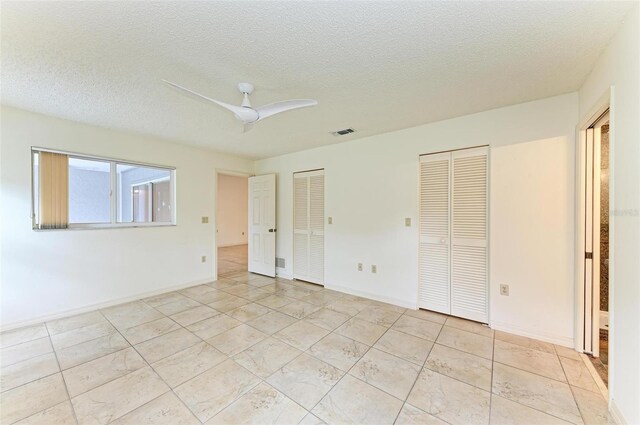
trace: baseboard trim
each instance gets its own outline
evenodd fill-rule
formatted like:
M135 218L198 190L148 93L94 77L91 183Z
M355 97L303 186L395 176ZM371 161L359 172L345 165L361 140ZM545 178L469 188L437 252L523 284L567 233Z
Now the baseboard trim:
M131 296L111 300L104 302L91 304L81 307L62 311L58 313L40 316L30 319L22 321L5 324L0 325L0 332L6 331L50 321L77 315L100 309L106 308L125 303L173 291L182 289L193 286L215 281L213 277L208 278L181 284L163 288L158 290L142 292Z
M237 243L223 244L217 245L218 248L230 247L237 246L248 245L248 242L239 242L241 243Z
M622 413L619 409L614 399L612 399L610 403L609 408L610 413L618 425L627 425L629 424L626 420Z
M562 337L534 332L504 323L494 321L490 321L489 325L492 329L510 333L543 341L567 347L574 349L574 339L572 338Z
M410 309L417 310L417 303L409 302L391 297L380 296L380 295L365 291L354 290L354 289L332 284L325 283L324 288L340 292L363 297L371 299L377 301L383 302Z

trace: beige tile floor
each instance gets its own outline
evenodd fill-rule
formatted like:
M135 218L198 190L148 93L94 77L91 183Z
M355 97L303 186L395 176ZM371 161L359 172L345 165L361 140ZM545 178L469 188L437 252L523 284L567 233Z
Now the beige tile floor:
M0 424L43 424L263 424L419 424L589 424L612 423L605 402L580 355L568 348L492 330L479 324L426 311L414 311L301 283L240 272L218 281L72 317L1 333Z
M217 251L218 255L218 276L223 277L226 275L241 271L248 271L248 245L244 245L240 245L227 247L219 247Z

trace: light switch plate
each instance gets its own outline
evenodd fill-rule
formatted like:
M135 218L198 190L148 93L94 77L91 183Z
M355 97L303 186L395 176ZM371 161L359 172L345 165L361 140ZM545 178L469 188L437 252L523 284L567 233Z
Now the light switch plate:
M371 272L373 273L377 273L377 267L376 265L372 265L371 268Z
M328 224L332 224L332 217L328 217Z
M209 218L207 217L202 217L202 222L203 224L207 224L209 222Z
M412 222L411 218L405 218L405 226L407 227L411 227L411 220Z
M358 263L357 266L358 271L363 271L363 265L362 263Z
M206 256L202 256L201 258L201 262L204 263L206 262Z
M509 296L509 285L503 284L501 284L500 287L500 294L505 296Z

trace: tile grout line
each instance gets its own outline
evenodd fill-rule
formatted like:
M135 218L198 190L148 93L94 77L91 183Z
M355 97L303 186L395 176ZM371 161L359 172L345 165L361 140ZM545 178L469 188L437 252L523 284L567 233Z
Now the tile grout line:
M175 392L173 389L151 365L143 355L137 350L135 346L131 344L129 342L120 332L116 327L117 332L130 344L130 347L136 352L153 372L169 389L169 391L166 391L154 398L139 406L138 406L113 420L116 420L121 418L143 406L148 404L171 391L195 418L202 423L195 413L193 412ZM112 382L122 377L123 377L128 375L136 371L132 371L108 382ZM204 342L201 338L194 334L197 338ZM107 317L105 315L105 319L111 323ZM184 349L192 348L195 344L191 346ZM158 312L163 315L165 314L159 311ZM162 359L172 356L170 355ZM152 309L154 307L148 306ZM182 328L190 332L183 327ZM177 325L181 326L180 324ZM158 360L159 361L163 359ZM94 388L100 388L96 387Z
M292 400L284 394L283 395L297 405L298 405L303 409L310 414L314 414L310 412L323 400L329 392L330 392L345 378L343 377L349 374L363 357L367 355L371 350L385 334L389 333L388 332L398 320L404 316L411 317L415 318L420 320L427 321L441 325L438 335L435 339L436 339L429 350L425 359L422 363L421 369L413 383L413 384L403 402L403 406L408 402L406 401L413 390L416 384L417 380L422 372L426 367L425 366L429 356L431 353L436 343L437 345L437 340L446 325L446 321L442 324L432 321L428 319L417 318L407 314L408 309L404 309L403 313L398 316L398 317L391 325L387 327L383 334L374 341L360 357L356 361L343 375L325 394L320 400L320 401L313 406L310 410L308 410L293 400ZM94 310L100 313L107 322L111 324L115 330L115 331L107 335L105 335L95 338L76 344L63 348L66 349L87 342L92 341L107 336L115 334L119 334L130 346L123 349L115 351L116 352L125 350L132 347L134 351L142 358L144 362L159 378L174 394L177 398L177 394L173 390L160 375L158 375L153 366L140 354L136 348L122 333L120 329L116 328L113 324L104 314L100 309ZM494 332L492 340L493 344L492 345L493 350L492 351L492 356L491 360L492 364L491 389L489 392L493 397L494 393L493 392L494 364L502 364L508 367L512 367L515 369L530 373L538 376L556 381L556 382L565 383L569 386L571 392L572 392L573 399L577 408L577 402L574 394L572 390L572 386L568 383L568 379L566 375L566 371L564 367L561 362L560 362L565 378L567 378L567 382L557 381L555 379L547 377L548 376L539 375L534 372L530 372L526 370L513 366L499 362L495 361L495 348L497 339ZM181 350L177 353L174 353L168 356L162 357L164 358L157 360L160 361L171 356L177 354L181 351L186 350L201 342L204 342L211 346L207 341L192 332L184 326L179 323L175 322L170 316L163 313L146 303L143 298L139 300L131 301L132 302L141 302L150 308L160 313L162 316L167 318L178 325L179 328L175 330L183 329L197 337L200 341L193 345L185 348ZM57 351L53 346L52 343L52 351L56 359L58 365L59 371L55 373L60 373L64 383L67 396L67 400L71 405L74 417L77 423L77 416L72 402L71 404L71 399L67 384L58 358ZM332 330L323 329L330 332L319 340L315 342L312 346L316 344L324 339L334 333L338 335L344 336L335 331L341 327L345 323L356 317L361 313L368 308L374 307L376 306L367 306L354 315L348 314L349 318L345 320L342 324ZM294 300L286 305L291 304L296 301L302 302L303 298L314 294L315 293L322 293L323 289L320 290L311 292L302 296L297 293L295 297L291 297L282 292L278 294L277 290L273 292L267 292L265 289L264 292L270 294L266 296L276 295L285 296L293 299ZM263 315L258 316L250 320L254 320L272 312L279 312L293 318L297 320L294 324L306 319L305 318L310 315L308 315L301 318L296 318L298 317L291 316L286 313L282 313L280 310L271 308L267 306L262 306L270 310ZM198 306L193 306L187 309L183 310L183 312L191 309L200 307L204 305L211 308L209 305L201 303L201 302L188 296L183 294L178 291L170 291L169 293L174 292L179 293L185 297L199 304ZM254 300L230 293L223 290L211 287L214 289L212 290L220 291L226 294L237 297L242 298L246 300L250 303L254 303L259 304L260 299ZM377 387L367 382L360 379L356 376L350 375L352 377L359 380L359 381L371 386L379 390L388 395L397 399L398 398ZM310 347L306 350L300 350L301 352L287 363L288 364L292 362L303 354L311 355L312 357L317 358L307 351ZM68 370L73 368L104 357L114 353L109 353L91 360L84 362L67 369ZM521 348L526 349L543 352L548 354L552 354L543 350L539 350L518 344L514 344ZM265 338L246 348L243 351L247 350L253 347L268 338L273 336L272 334L268 334L264 333L268 336ZM257 290L261 290L260 287L250 285L246 282L236 281L237 283L242 285L251 286L251 289ZM448 326L464 332L475 334L479 336L485 336L475 332L466 330L467 329L461 329L454 326ZM47 338L49 339L49 343L51 343L51 339L51 335L45 321L42 324L47 332ZM264 383L269 386L273 388L266 380L256 375L259 380L258 386L260 383ZM145 405L167 393L168 391L144 404L133 409L131 411L135 410ZM224 315L228 317L233 319L233 317L224 312L219 311L214 309L216 311L221 315ZM459 351L463 352L470 355L474 355L476 354L466 352L462 350L458 350L457 348L446 346L449 348ZM214 366L206 370L189 379L193 379L211 369L216 366ZM321 305L313 304L319 308L318 310L327 308L327 305ZM560 360L560 357L565 357L559 355L554 347L554 353L557 359ZM167 334L167 333L155 337L141 342L139 344L146 342ZM206 318L188 325L186 326L190 326L197 323L198 323L211 318ZM239 400L240 396L231 403L222 410L225 409ZM137 325L131 327L126 329L152 322L154 320L149 320L151 321L141 323ZM466 382L458 380L459 379L448 377L458 381L475 387L474 385L466 383ZM235 362L235 360L230 356L226 355L226 353L222 353L229 359ZM240 321L241 323L246 325L254 329L251 325L246 322ZM295 285L291 285L287 283L281 283L294 288L298 287ZM400 358L391 353L387 353L383 350L381 351L394 357ZM373 324L378 324L376 323L365 319L359 318ZM529 408L539 411L538 409L529 406L523 405ZM395 329L396 332L402 332L403 334L410 335L402 331ZM522 404L516 401L509 399L509 400L518 404L522 405ZM397 415L395 421L399 416L399 415L402 410L402 407ZM100 386L113 381L111 380L95 388L101 387ZM582 418L582 412L578 407L578 410ZM185 405L190 412L195 416L195 414ZM134 372L132 371L122 376L127 376L128 374ZM128 412L121 416L125 416L131 412ZM22 343L30 342L34 340L29 340ZM252 390L256 386L253 386L248 392ZM490 413L492 406L490 400ZM40 413L46 409L42 410L42 411L34 413L35 414ZM21 343L17 344L8 347L20 345ZM178 397L181 401L184 405L184 403L180 397ZM499 340L503 342L510 343L507 341L505 341ZM85 393L83 393L76 395L76 397L80 395ZM299 288L304 289L304 287L302 286ZM129 303L124 303L120 305L128 304ZM40 338L35 338L35 341ZM331 302L337 301L336 299ZM275 281L274 283L280 283ZM429 340L424 339L428 342ZM85 392L91 391L92 389ZM198 284L194 286L199 286ZM159 318L155 320L160 320ZM44 354L49 354L48 352ZM51 376L50 374L46 376ZM179 312L174 314L181 313ZM411 362L409 363L416 364ZM34 380L29 382L36 381ZM274 338L278 340L280 339ZM236 353L236 355L240 353ZM285 367L285 365L281 367ZM114 379L118 379L119 377ZM241 308L242 306L238 307ZM242 365L239 366L243 367ZM334 311L334 310L328 309ZM417 337L413 335L412 336ZM37 379L43 379L42 378ZM555 416L556 415L550 415ZM227 330L222 333L227 331Z
M262 383L263 383L274 389L280 393L289 400L298 405L308 414L312 412L307 410L307 409L300 405L285 394L275 388L264 379L257 375L252 372L236 361L233 357L259 344L268 338L273 338L273 335L267 334L249 325L245 322L239 321L241 324L245 324L250 327L258 331L267 335L267 337L246 348L238 353L236 353L232 356L230 356L225 353L221 352L227 359L232 361L240 367L246 370L257 378L259 381L258 383L252 386L243 394L237 398L227 405L215 415L211 418L207 419L207 421L213 418L237 402L241 398ZM207 371L212 369L220 364L220 363L202 372L186 381L185 383L196 378L201 375ZM306 352L298 349L300 352L297 356L281 367L280 369L290 363ZM219 351L216 347L211 344L206 340L202 341L206 343L211 346L215 349ZM266 306L263 306L271 311L277 311ZM276 338L273 339L286 344L287 343ZM255 318L258 318L270 313L268 312ZM221 313L233 319L235 319L225 313ZM236 328L237 326L233 327L226 331ZM298 347L294 347L289 344L288 345L295 349ZM195 416L195 413L191 411L187 405L187 407ZM182 401L177 394L175 395ZM298 322L302 320L297 318ZM220 333L227 332L225 331ZM241 308L241 306L237 308ZM185 384L183 383L179 385ZM199 420L199 418L195 417Z
M496 346L495 348L496 340L496 334L495 329L493 335L492 347L491 370L491 376L489 392L490 397L489 398L489 424L491 424L491 418L493 406L493 395L494 397L493 389L493 385L495 370L494 365L495 367L495 356Z
M45 321L43 324L46 330L49 337L53 352L56 359L57 365L58 363L59 372L61 376L67 397L67 400L71 408L72 413L76 424L80 424L79 423L75 409L73 405L64 374L59 361L55 348L52 343L51 338L50 332ZM43 409L41 412L43 412L48 409Z
M404 312L399 316L398 316L382 335L375 340L368 348L354 363L343 375L321 398L313 407L309 412L311 413L334 388L348 375L364 383L373 387L398 400L398 398L377 387L370 384L357 378L356 376L350 375L351 370L355 367L358 363L388 331L404 314ZM335 328L338 329L356 316L351 316L351 318L346 320L343 324ZM360 342L353 339L337 333L336 334L352 340L358 342ZM334 330L328 334L325 338L336 331ZM361 309L356 315L363 311Z
M131 346L140 356L143 360L160 379L170 390L163 393L157 397L143 404L128 412L121 416L122 417L138 409L139 408L148 404L169 392L172 392L174 395L180 402L194 417L197 420L201 423L204 423L198 416L184 401L175 391L175 389L170 386L147 360L137 350L132 344ZM220 351L215 347L214 347L205 340L201 338L197 335L190 331L184 326L176 322L179 326L195 336L201 340L199 341L211 346L227 358L227 359L205 370L190 378L186 381L176 386L176 388L184 384L189 381L198 377L212 369L227 360L231 360L238 364L232 358L232 357L227 355L227 354ZM159 361L163 360L182 351L186 350L192 347L199 343L197 343L175 353L158 360ZM247 392L251 391L256 386L252 386ZM219 313L225 315L228 317L231 317L222 312L221 312ZM170 317L166 315L164 316L170 318ZM260 376L256 378L261 379ZM225 410L226 408L229 406L225 406ZM206 318L202 320L207 320ZM198 323L197 321L193 323ZM233 401L235 402L237 400L237 399ZM229 404L230 406L233 402ZM160 312L161 314L165 313ZM154 307L148 306L152 308ZM158 362L153 362L156 363Z
M97 360L112 354L132 348L143 360L147 365L149 367L157 374L152 366L148 362L138 351L134 346L120 331L104 314L101 309L93 310L93 311L98 312L105 321L111 325L114 330L114 332L94 338L75 344L59 349L62 350L67 349L87 342L94 341L98 339L106 336L110 336L115 334L119 334L129 345L129 347L126 347L120 350L117 350L111 353L106 354L84 362L78 364L64 370L69 370L79 366L83 365L92 361ZM42 354L45 355L53 353L56 359L56 362L58 366L58 371L53 373L30 381L15 387L10 390L12 390L23 386L36 381L56 374L56 373L60 373L62 379L64 384L67 397L67 401L71 404L73 414L77 424L78 422L76 413L72 401L71 403L72 398L70 395L63 372L62 368L59 361L56 350L51 341L51 336L48 327L45 321L39 325L42 325L47 333L46 339L47 337L52 348L52 352ZM163 318L166 318L170 319L180 327L184 329L189 333L193 334L193 332L191 332L183 326L176 322L168 316L160 311L149 305L142 299L141 299L121 304L119 305L125 305L130 303L141 302L150 308L156 311L164 316ZM114 381L119 378L126 376L136 371L132 371L130 372L105 382L98 386L90 389L81 393L76 394L73 398L75 398L79 396L87 393L95 389ZM150 323L154 320L150 320L151 321L144 322L125 329L128 329L145 324ZM79 329L89 326L93 325L93 324L85 326L81 326L77 328L71 329L66 332L68 332ZM142 343L157 338L160 336L163 336L171 332L166 333L145 341L139 342ZM37 339L42 339L46 337L42 337L40 338L36 338L32 340L22 342L25 343L30 342ZM162 381L166 384L171 391L173 391L169 385L158 375ZM49 408L36 412L34 412L33 415L41 413ZM194 334L200 340L200 342L208 343L206 341ZM18 343L8 347L18 346L22 343ZM232 358L224 353L221 354L225 355L228 359ZM163 358L158 360L159 361L171 356L172 354ZM194 346L193 345L185 348L185 350ZM169 291L168 293L175 292L179 292L177 291ZM159 397L157 397L149 401L149 402L154 400ZM205 372L202 372L196 376L198 376ZM40 356L36 356L32 358L39 357ZM90 311L86 313L91 313ZM69 317L74 317L73 315ZM161 320L162 318L156 320ZM30 360L29 358L25 360ZM162 394L163 396L166 392ZM181 398L176 395L176 397ZM129 413L128 411L125 415ZM147 404L148 402L143 404Z
M581 419L582 419L583 424L586 424L585 418L581 409L580 408L571 385L570 386L568 378L566 375L566 371L564 365L563 366L561 361L560 363L564 374L565 374L565 378L567 378L567 384L569 388L569 392L570 392L576 408L577 409ZM558 361L560 361L559 358Z
M566 419L559 417L554 414L541 410L539 408L530 406L517 401L510 398L504 397L500 395L493 392L493 372L492 374L492 384L491 395L503 398L517 404L542 413L566 422L571 422ZM556 382L564 383L568 385L573 398L577 408L583 420L583 424L585 423L580 410L577 406L577 403L573 394L571 390L571 386L568 382L568 377L566 383L559 381L531 372L509 365L499 362L493 361L494 365L496 363L538 376L544 378L552 380ZM559 358L561 356L555 352L555 346L554 348L554 352L559 361L566 378L566 373Z
M434 348L436 344L436 342L445 326L446 322L446 318L445 321L441 326L440 330L426 356L421 368L408 393L406 397L400 410L396 416L393 423L397 422L398 419L403 409L417 382L420 376L426 368L426 363ZM441 420L443 420L435 415L431 415ZM432 413L424 412L430 415ZM403 315L407 314L405 312ZM422 409L419 410L423 411Z

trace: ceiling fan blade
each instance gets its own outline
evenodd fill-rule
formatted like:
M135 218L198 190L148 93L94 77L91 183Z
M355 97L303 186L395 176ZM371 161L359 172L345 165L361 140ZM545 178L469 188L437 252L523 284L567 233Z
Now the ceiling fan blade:
M300 108L314 106L318 104L317 100L309 99L297 99L295 100L290 100L277 102L269 104L259 107L255 109L257 112L259 117L258 120L261 120L276 114L287 111Z
M176 84L166 80L162 80L167 84L192 97L214 103L234 113L239 120L248 123L257 121L258 115L254 109L246 107L233 105L213 99Z

